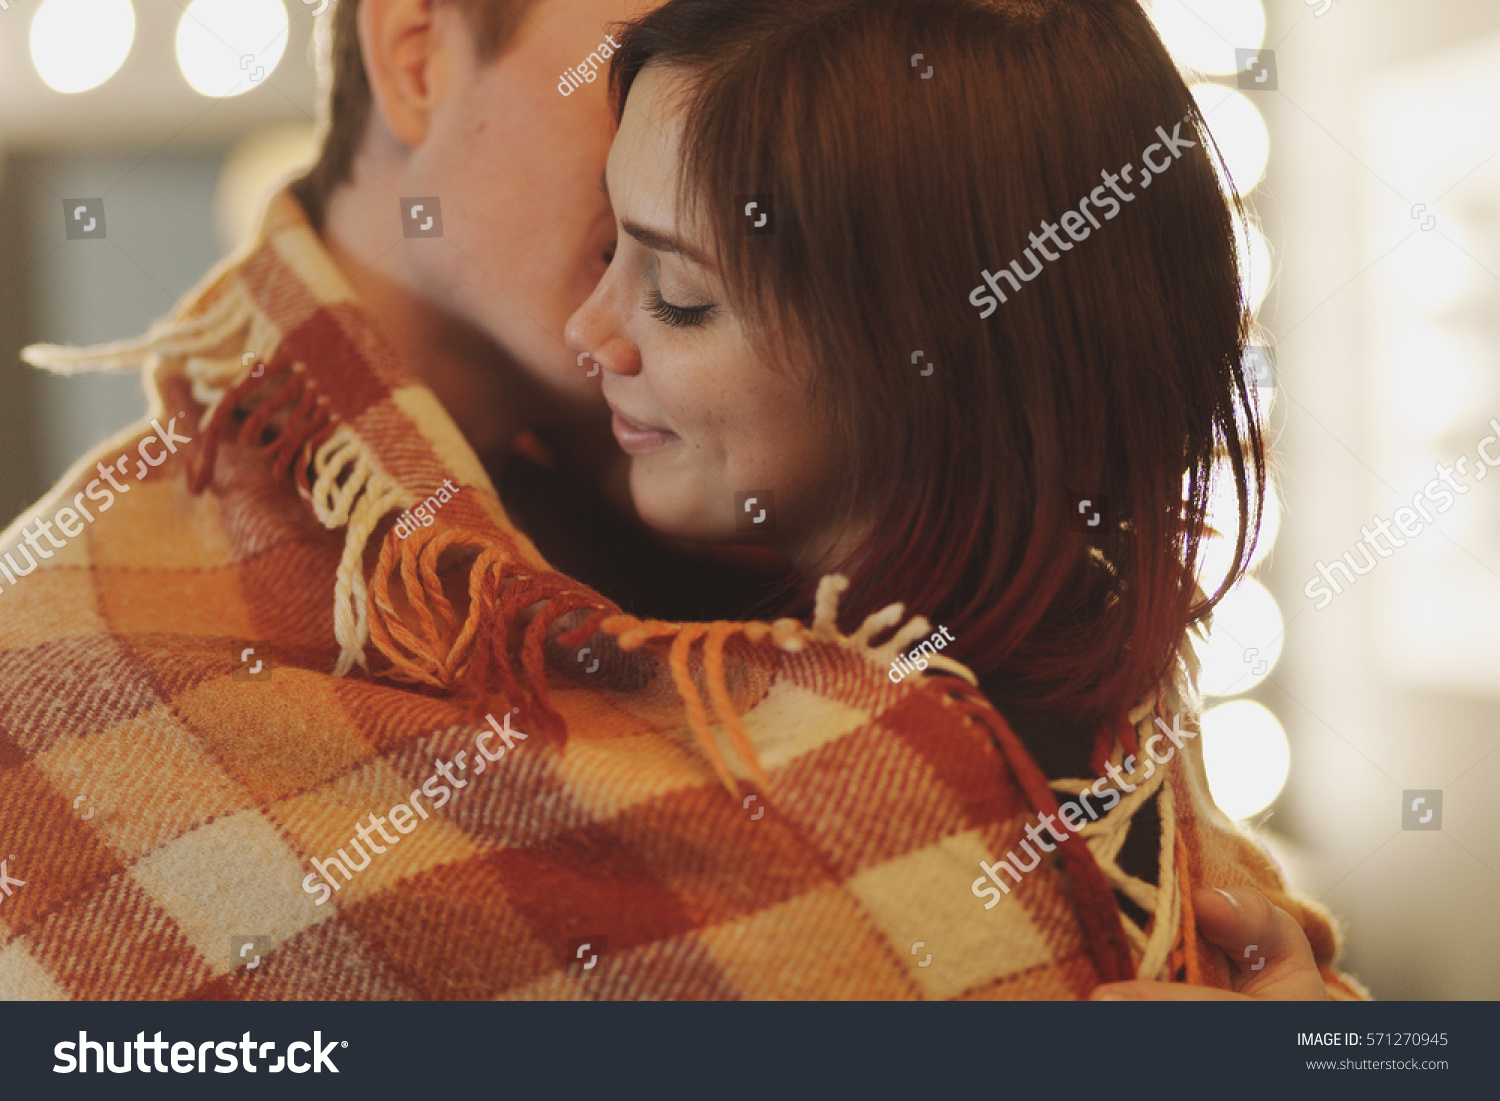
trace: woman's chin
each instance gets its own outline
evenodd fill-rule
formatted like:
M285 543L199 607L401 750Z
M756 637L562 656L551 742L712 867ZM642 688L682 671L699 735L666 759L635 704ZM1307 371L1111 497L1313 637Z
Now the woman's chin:
M735 534L732 527L704 523L701 517L656 508L636 502L636 509L643 523L660 535L668 538L702 542L720 543L732 540Z
M641 521L654 531L665 537L703 542L722 542L732 539L735 533L730 508L715 510L708 507L702 494L683 495L667 491L642 469L643 460L636 458L632 460L630 484L632 502Z

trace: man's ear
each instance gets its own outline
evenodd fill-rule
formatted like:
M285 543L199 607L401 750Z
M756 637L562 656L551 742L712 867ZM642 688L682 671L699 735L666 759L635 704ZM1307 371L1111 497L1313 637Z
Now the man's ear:
M445 18L453 15L453 6L428 0L360 0L358 27L363 60L377 117L394 138L411 148L425 141L434 109L444 91L447 78L452 74L446 50L452 49L452 37L443 33Z

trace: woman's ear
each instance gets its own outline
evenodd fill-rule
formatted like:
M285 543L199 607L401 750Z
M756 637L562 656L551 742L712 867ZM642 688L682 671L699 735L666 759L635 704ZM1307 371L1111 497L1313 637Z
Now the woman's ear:
M447 21L455 17L454 6L426 0L361 0L358 21L361 50L377 119L393 138L409 147L419 146L426 139L435 107L440 100L452 71L450 52L458 44Z

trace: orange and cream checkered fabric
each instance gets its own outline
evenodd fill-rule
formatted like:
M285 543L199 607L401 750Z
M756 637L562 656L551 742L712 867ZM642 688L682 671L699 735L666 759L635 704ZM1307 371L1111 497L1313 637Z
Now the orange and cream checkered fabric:
M898 614L849 638L832 626L838 586L827 581L815 623L672 624L636 621L549 567L510 523L482 468L445 412L381 341L290 196L280 195L253 246L224 265L145 339L88 351L30 349L32 361L62 369L146 369L155 420L99 447L0 540L0 695L0 997L11 999L1078 998L1102 979L1132 977L1153 934L1174 956L1150 978L1180 974L1186 942L1207 982L1228 985L1227 967L1185 938L1171 894L1202 883L1250 882L1290 906L1274 867L1209 804L1191 751L1171 766L1179 869L1146 930L1127 929L1095 853L1067 844L988 911L971 890L979 865L1013 847L1047 796L1001 718L958 677L887 679L886 663L903 636ZM429 527L400 539L394 519L447 483L459 488ZM1305 905L1297 910L1325 963L1337 948L1327 917ZM34 525L74 510L49 543Z

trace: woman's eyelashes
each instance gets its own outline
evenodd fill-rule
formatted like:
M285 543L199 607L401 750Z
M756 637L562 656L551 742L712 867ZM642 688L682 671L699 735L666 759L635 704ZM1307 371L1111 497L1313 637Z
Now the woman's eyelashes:
M715 307L712 303L689 307L676 305L666 301L659 290L652 290L647 296L647 309L654 317L670 327L679 328L701 325L709 318Z

